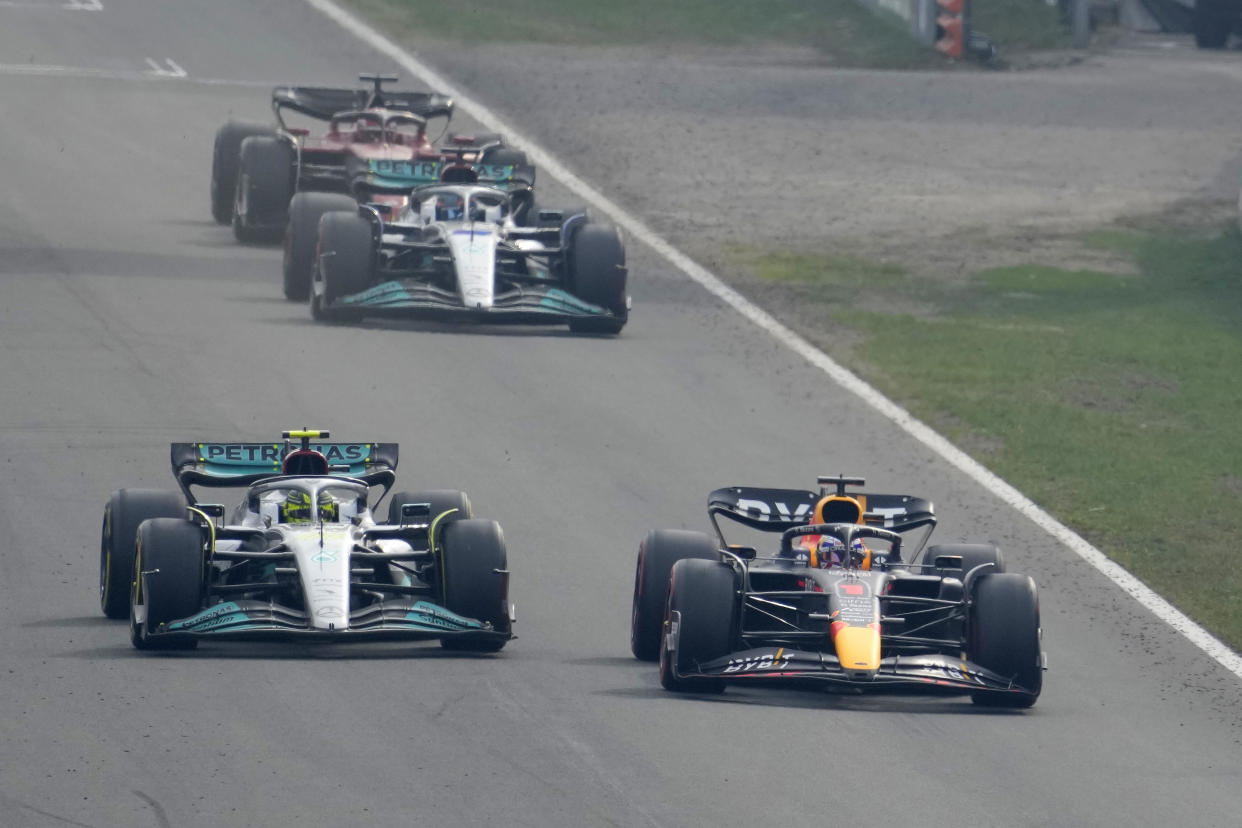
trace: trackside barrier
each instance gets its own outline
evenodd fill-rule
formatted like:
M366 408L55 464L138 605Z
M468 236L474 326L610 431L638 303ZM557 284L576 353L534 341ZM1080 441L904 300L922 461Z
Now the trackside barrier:
M863 5L878 12L894 15L907 23L911 34L917 41L933 46L950 58L959 59L967 54L970 41L970 0L857 0Z

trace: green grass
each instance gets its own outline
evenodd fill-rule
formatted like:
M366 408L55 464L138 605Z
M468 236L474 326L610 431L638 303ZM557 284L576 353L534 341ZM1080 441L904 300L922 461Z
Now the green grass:
M964 288L931 288L894 268L852 260L734 251L734 259L759 278L806 286L805 301L831 294L821 313L805 315L853 330L855 343L845 355L860 373L1237 648L1242 648L1242 558L1235 538L1242 536L1242 440L1238 436L1242 395L1242 238L1232 229L1210 240L1189 240L1125 231L1094 232L1086 243L1133 256L1137 275L1062 270L1032 265L982 271ZM899 313L862 305L868 273L896 307L913 298L932 313Z
M1067 26L1061 22L1057 8L1039 0L971 0L971 24L975 31L985 33L995 41L1003 54L1015 51L1034 50L1065 49L1071 45L1070 33Z
M931 49L912 41L905 22L892 15L872 13L852 0L691 0L625 0L458 0L346 0L390 34L415 40L433 38L467 42L528 42L601 46L701 44L709 46L742 48L759 45L809 47L822 53L828 61L843 65L905 68L942 65L943 60ZM1016 4L1030 0L994 0Z
M909 25L892 14L871 12L853 0L625 0L423 0L346 0L397 38L439 38L469 43L520 42L605 46L697 44L741 48L759 45L808 47L819 51L827 61L841 65L894 68L938 67L945 63L936 51L911 39ZM1002 55L1018 50L1066 48L1070 39L1056 9L1039 0L973 0L972 17L976 29L988 34L999 45Z

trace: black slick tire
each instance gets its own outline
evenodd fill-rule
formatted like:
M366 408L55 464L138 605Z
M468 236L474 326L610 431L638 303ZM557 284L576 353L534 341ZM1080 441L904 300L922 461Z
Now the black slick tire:
M667 615L665 623L667 635L661 637L659 667L661 684L667 690L678 692L722 693L726 685L723 679L685 676L698 670L698 665L728 654L733 648L738 608L735 573L728 564L687 558L675 564L671 573ZM669 650L669 637L676 638L676 650ZM676 624L675 636L671 627Z
M441 599L444 607L461 616L487 622L498 632L507 634L512 630L509 614L507 552L501 528L496 521L482 519L465 519L452 522L444 530L438 557L441 581ZM506 645L506 639L454 638L441 639L444 649L473 652L498 652Z
M951 566L936 569L937 574L962 579L974 568L988 564L993 564L985 571L989 573L1000 573L1005 571L1004 558L999 548L992 544L970 543L942 544L928 547L922 560L928 565L934 565L937 557L952 556L961 558L961 566Z
M1011 708L1029 708L1035 703L1042 689L1041 629L1037 587L1029 576L1013 573L983 575L974 585L972 606L969 618L966 647L968 660L1009 679L1024 692L994 692L978 691L972 694L972 700L978 705Z
M100 560L100 600L102 612L110 619L123 619L129 616L137 533L139 525L145 520L162 517L183 517L186 513L186 505L181 493L146 489L127 488L118 490L112 494L105 508L101 533Z
M289 204L289 216L284 235L283 278L283 291L285 298L291 301L307 301L311 292L312 274L318 240L318 227L320 218L326 213L336 211L353 211L357 204L351 197L335 193L299 192L294 195Z
M352 316L350 311L325 307L339 298L362 292L373 284L375 269L375 247L370 223L355 212L328 212L320 218L318 233L318 252L316 257L310 301L312 317L316 319L344 321Z
M429 490L414 492L403 491L394 494L390 497L388 509L388 525L398 525L402 524L401 509L403 505L413 503L430 503L430 513L428 519L438 533L450 523L472 517L472 506L466 493L458 490Z
M131 641L137 649L192 649L198 644L196 639L162 639L149 637L149 633L164 624L191 616L202 608L204 579L203 534L199 526L183 518L156 518L143 522L138 531L135 562L134 595L131 610Z
M253 136L275 136L274 128L265 125L234 122L230 121L217 130L214 141L210 190L211 212L216 223L226 225L232 222L241 144L244 139Z
M586 224L574 234L569 253L570 292L581 299L611 311L610 317L587 317L570 320L569 327L574 332L613 334L619 333L627 321L627 310L625 249L615 229L600 225Z
M631 649L635 657L644 661L657 661L659 657L664 619L667 605L670 576L675 562L685 559L696 559L718 561L720 557L715 541L705 533L683 530L654 530L641 542L638 550L633 594L631 628Z
M234 234L239 243L271 243L279 241L285 229L289 204L295 188L294 149L285 141L273 136L250 136L241 141L232 222Z

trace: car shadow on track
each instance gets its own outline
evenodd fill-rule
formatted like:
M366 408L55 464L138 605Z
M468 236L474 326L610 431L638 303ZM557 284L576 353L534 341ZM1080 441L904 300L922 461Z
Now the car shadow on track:
M390 660L504 660L504 655L443 650L436 642L406 643L357 642L345 644L300 644L284 642L218 642L206 642L193 650L140 651L125 643L99 648L63 652L62 657L93 660L100 659L151 659L228 660L245 661L256 660L279 661L352 661L367 662ZM128 635L125 625L117 623L117 633ZM98 619L91 618L91 625L98 624Z
M956 695L923 695L908 693L880 692L863 693L837 692L809 689L801 690L785 688L745 689L732 686L722 694L700 693L675 693L664 690L654 678L652 682L642 687L619 688L597 691L595 695L631 699L663 699L681 703L700 703L822 711L890 714L899 713L918 715L967 715L1002 716L1029 715L1027 711L984 707L972 704L968 697Z
M359 322L322 323L311 320L308 311L305 316L294 318L270 318L265 321L273 325L306 326L377 331L419 333L434 333L444 335L466 335L480 337L578 339L625 339L614 335L571 332L564 327L511 325L488 325L470 322L456 323L409 319L369 319ZM238 300L251 304L251 299Z

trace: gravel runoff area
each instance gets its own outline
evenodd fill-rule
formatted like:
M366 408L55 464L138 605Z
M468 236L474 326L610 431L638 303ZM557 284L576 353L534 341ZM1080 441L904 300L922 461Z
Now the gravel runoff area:
M834 68L810 50L602 49L542 45L413 43L418 54L568 161L573 168L726 278L740 277L722 246L733 241L775 250L840 253L893 262L929 278L956 279L985 266L1022 262L1106 269L1125 265L1078 242L1080 231L1109 223L1142 221L1212 229L1235 213L1242 166L1242 52L1198 52L1186 37L1135 38L1105 53L1034 56L1021 71L898 72Z

